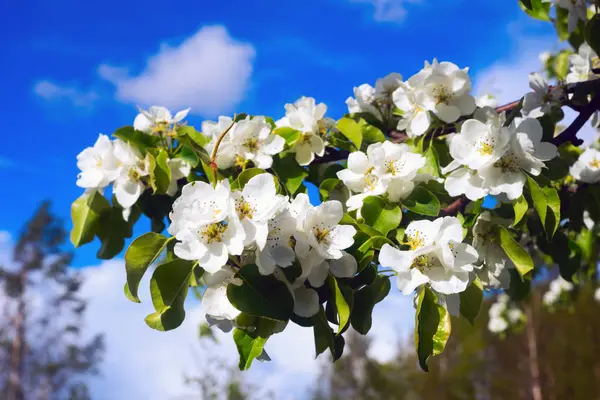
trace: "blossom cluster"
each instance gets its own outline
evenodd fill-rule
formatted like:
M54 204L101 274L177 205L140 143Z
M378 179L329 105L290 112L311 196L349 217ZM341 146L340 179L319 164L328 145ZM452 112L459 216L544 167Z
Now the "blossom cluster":
M502 334L511 327L515 327L525 322L525 317L522 311L517 307L511 304L508 296L504 294L497 295L496 301L489 307L489 313L488 330L493 333L498 334Z
M208 316L214 320L231 320L238 315L226 296L226 285L231 284L240 284L239 278L234 278L235 270L245 265L255 263L262 275L274 274L278 279L284 280L295 298L295 311L298 316L310 317L318 311L318 297L314 289L323 285L329 273L339 277L353 277L357 270L357 263L353 256L343 251L353 244L353 237L356 231L352 226L339 224L343 214L342 204L337 201L327 201L315 207L311 205L307 195L299 193L291 203L288 197L278 194L274 177L268 173L262 173L251 178L242 189L232 190L227 180L219 181L214 188L210 184L200 181L190 183L184 186L181 195L175 202L170 216L171 224L167 230L178 240L173 250L180 259L196 261L207 273L208 296L204 298ZM303 273L291 283L279 269L291 267L297 259ZM306 288L304 283L307 279L312 288Z
M551 281L548 289L544 294L542 298L543 304L548 307L553 307L560 301L563 294L573 291L575 287L574 284L565 280L560 276Z

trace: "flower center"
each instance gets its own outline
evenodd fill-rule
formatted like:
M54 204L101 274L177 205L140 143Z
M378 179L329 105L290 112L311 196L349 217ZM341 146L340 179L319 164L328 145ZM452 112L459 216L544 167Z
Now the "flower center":
M421 236L420 231L416 231L414 235L412 236L408 236L408 240L404 243L406 244L412 249L410 250L415 250L424 246L424 238Z
M322 229L317 227L314 231L314 234L318 243L320 244L323 243L327 244L328 238L330 231L327 227Z
M223 221L222 222L214 223L209 225L199 232L200 234L207 244L210 244L214 242L218 242L218 243L222 242L223 235L227 228L227 223Z
M436 104L438 104L443 103L448 104L449 101L452 100L453 96L452 92L445 86L439 86L433 89L434 98L436 99Z
M134 180L132 181L137 181L141 178L141 174L139 173L137 169L132 167L132 168L129 169L128 174L129 179Z
M386 162L385 167L386 165L386 172L394 176L398 173L399 173L401 168L400 161L399 163L396 159L395 161L390 161Z
M160 135L169 131L168 122L166 121L156 121L152 127L152 134L155 135Z
M239 218L242 219L246 217L251 220L255 211L255 208L250 205L251 204L243 200L237 200L236 203L236 209L238 213Z
M519 168L512 154L509 154L504 156L494 163L494 166L502 169L502 172L514 172L518 170Z
M595 156L591 162L589 162L589 166L593 168L600 168L600 160L598 160Z
M245 147L246 147L252 152L256 152L258 149L260 144L258 139L253 137L248 139L247 139L245 143Z
M412 269L416 267L419 271L424 272L424 270L430 268L432 263L429 255L421 255L417 257L413 260L413 261L410 268Z
M479 144L477 149L478 153L482 156L488 155L492 155L493 153L494 148L493 148L492 144L482 141Z
M374 191L378 182L378 178L374 175L369 173L368 172L363 179L366 191Z

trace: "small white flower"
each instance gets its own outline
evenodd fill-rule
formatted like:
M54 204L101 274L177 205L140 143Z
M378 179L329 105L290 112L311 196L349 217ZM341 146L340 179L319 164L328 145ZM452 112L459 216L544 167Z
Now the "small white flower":
M267 172L253 177L247 182L242 191L234 191L232 194L236 213L244 229L246 235L244 245L248 246L255 243L259 250L262 250L265 246L269 232L269 220L273 218L287 203L287 198L276 194L275 182L273 176Z
M359 209L365 197L383 194L386 192L388 181L379 177L374 170L373 160L377 159L381 160L385 158L384 150L379 146L370 145L367 150L367 154L357 151L350 154L348 158L348 168L337 172L337 177L342 180L349 190L357 194L350 197L346 204L350 210Z
M284 208L272 219L268 220L268 234L266 240L266 244L262 249L256 248L256 263L261 273L265 275L272 274L276 266L285 267L291 266L293 262L296 258L294 250L290 244L296 229L297 222L290 212L288 208Z
M585 81L600 77L593 72L595 64L600 65L598 57L594 51L587 43L583 43L579 48L578 52L569 56L570 70L566 78L566 83L573 83Z
M90 189L103 188L110 184L118 176L118 161L114 154L113 144L107 136L100 134L96 142L93 147L89 147L85 149L77 155L77 166L81 171L78 175L77 186Z
M217 142L220 136L231 126L233 122L232 118L224 116L220 116L218 122L208 121L204 121L201 128L204 135L208 136L212 140L206 145L206 149L209 155L212 155ZM231 131L225 135L219 145L215 161L219 169L226 169L234 166L236 158L236 153L232 141Z
M310 164L314 159L315 155L323 156L326 144L320 135L320 125L328 106L322 103L316 105L315 99L310 97L302 97L293 104L285 104L286 116L276 122L276 127L290 127L301 132L301 137L292 149L296 154L296 161L302 166Z
M343 211L342 204L338 201L327 201L322 203L318 206L308 210L302 225L302 230L306 235L309 244L319 255L325 259L340 259L343 255L342 251L352 245L354 241L353 237L356 232L355 228L349 225L338 225L343 216Z
M372 149L372 161L375 173L381 178L391 180L395 179L412 180L416 177L418 170L425 165L425 158L418 154L412 152L410 148L407 144L397 144L389 141L384 141L386 142L373 144L368 147Z
M190 110L190 108L177 112L175 116L173 117L169 110L161 106L152 106L147 111L140 108L140 112L136 117L134 121L134 129L150 134L163 134L171 129L170 125L174 125L182 121L187 115Z
M435 59L431 65L430 72L423 82L422 86L425 96L423 104L426 109L433 112L443 121L449 123L454 122L461 116L472 114L475 110L476 106L474 98L469 93L471 89L471 83L468 73L468 68L460 69L454 64L449 62L438 63Z
M214 273L204 272L203 279L207 287L202 296L202 304L208 321L210 325L214 325L225 332L229 332L233 327L233 320L241 313L230 302L227 296L227 285L232 284L238 286L242 284L241 278L235 278L235 271L230 267L225 267Z
M244 249L245 232L233 206L233 202L227 181L219 182L215 188L204 182L198 181L187 184L183 187L181 196L174 203L170 218L172 222L167 231L178 240L174 248L175 254L182 259L198 261L199 265L208 272L214 273L220 270L227 262L229 255L241 255Z
M510 261L501 247L497 236L493 231L499 221L493 221L489 211L485 211L478 216L473 228L473 246L477 251L479 255L479 260L483 264L476 272L485 287L502 288L508 288L510 284L510 274L508 268L514 267L514 264Z
M523 312L518 308L512 307L514 308L509 309L507 313L507 317L509 322L512 324L516 324L522 320L524 316Z
M580 155L578 159L570 168L570 174L579 181L589 183L595 183L600 182L600 151L592 148L588 148Z
M345 101L348 108L348 112L352 114L357 113L369 113L381 120L382 116L378 108L374 105L375 99L375 88L368 84L364 84L354 88L354 94L355 98L350 97Z
M118 202L125 209L134 205L145 189L144 177L149 176L148 168L149 162L147 157L143 158L140 152L125 142L118 139L114 141L114 155L118 161L119 168L117 177L113 184L113 191Z
M170 196L174 196L176 193L178 188L177 181L180 179L185 178L189 175L191 171L191 167L189 163L179 158L168 159L167 161L171 174L171 179L166 193Z
M488 330L493 333L500 333L505 331L508 327L508 323L502 318L491 318L488 323Z
M469 281L469 272L473 270L473 264L478 258L476 250L468 244L462 243L462 225L456 217L445 217L430 221L425 220L411 222L405 232L410 250L399 250L386 243L382 248L379 255L379 261L382 266L394 269L397 273L397 281L399 289L406 295L412 293L417 287L428 282L435 291L444 294L460 293L467 288Z
M393 101L395 105L402 113L402 117L398 123L397 129L406 131L407 135L412 138L423 135L428 130L431 123L431 118L425 104L426 96L424 91L413 88L407 83L402 83L393 93Z
M579 20L587 21L587 7L586 0L556 0L555 2L556 6L560 7L568 11L568 32L571 33L576 30Z
M525 118L516 128L510 127L510 144L505 154L490 166L485 167L478 170L479 175L483 178L485 186L490 190L489 194L498 195L504 192L509 200L513 200L521 196L526 179L525 172L535 176L539 175L545 166L544 162L556 157L557 153L556 146L549 142L542 142L543 130L538 120L531 118Z
M488 107L493 108L497 107L497 101L496 97L490 94L485 94L476 98L475 97L476 105L477 107L481 108Z
M589 213L589 211L585 210L583 214L583 222L586 227L588 230L592 230L594 228L595 224L594 220L591 217Z
M281 137L271 133L271 126L261 115L253 118L248 117L235 125L229 133L236 153L244 159L252 161L256 167L263 169L269 169L272 165L272 156L279 153L283 150L286 141Z
M541 74L536 72L536 73L529 73L529 82L530 88L534 90L524 95L522 112L527 113L541 107L541 113L549 113L552 107L557 107L561 105L560 101L564 94L564 90L562 86L558 86L551 89L546 80Z
M389 103L393 92L399 87L402 82L402 75L394 72L389 74L382 78L377 79L375 86L375 99L380 102L384 103Z
M349 278L354 276L357 272L358 264L355 258L350 254L341 250L342 256L338 259L323 259L319 253L313 251L309 255L309 260L305 259L301 259L302 270L302 274L297 280L303 282L306 278L313 287L321 287L324 283L329 273L339 278Z

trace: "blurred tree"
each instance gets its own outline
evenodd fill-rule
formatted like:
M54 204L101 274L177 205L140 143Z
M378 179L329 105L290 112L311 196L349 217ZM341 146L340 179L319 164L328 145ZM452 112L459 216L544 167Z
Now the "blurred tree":
M101 360L104 348L102 335L97 335L88 340L83 340L81 326L87 303L78 295L82 282L80 275L69 268L73 255L61 248L67 234L61 223L50 211L48 202L44 202L26 225L13 251L12 261L0 267L0 282L2 286L0 301L4 315L0 322L0 387L2 398L7 400L50 399L68 399L77 400L90 398L86 385L82 379L85 374L97 373L96 367Z

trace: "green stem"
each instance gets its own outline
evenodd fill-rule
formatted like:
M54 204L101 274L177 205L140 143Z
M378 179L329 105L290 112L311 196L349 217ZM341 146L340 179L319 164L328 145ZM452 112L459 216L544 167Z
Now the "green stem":
M219 147L226 134L229 132L234 125L236 116L234 114L234 117L231 124L230 125L218 138L212 153L210 163L214 173L214 182L213 186L217 186L216 185L218 178L218 173L217 166L215 161L217 156L218 150Z

